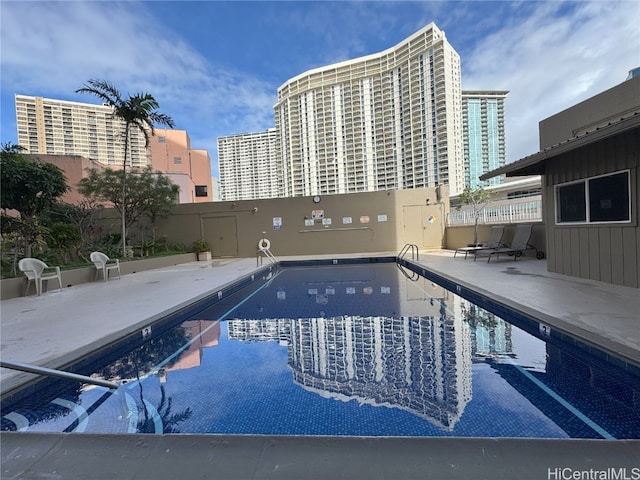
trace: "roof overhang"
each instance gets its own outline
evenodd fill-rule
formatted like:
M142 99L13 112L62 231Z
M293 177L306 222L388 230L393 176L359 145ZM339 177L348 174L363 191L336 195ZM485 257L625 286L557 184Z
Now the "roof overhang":
M559 144L547 148L539 152L521 159L509 164L481 175L479 178L484 181L499 175L504 175L510 177L515 176L538 175L544 175L546 162L551 159L562 154L594 143L636 128L640 128L640 111L635 113L616 122L613 122L577 137L574 137Z

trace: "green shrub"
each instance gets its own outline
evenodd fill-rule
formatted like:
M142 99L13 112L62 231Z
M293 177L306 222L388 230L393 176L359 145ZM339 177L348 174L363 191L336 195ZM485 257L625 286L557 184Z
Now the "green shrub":
M194 249L196 253L198 253L209 252L210 250L209 244L204 240L198 240L194 242Z

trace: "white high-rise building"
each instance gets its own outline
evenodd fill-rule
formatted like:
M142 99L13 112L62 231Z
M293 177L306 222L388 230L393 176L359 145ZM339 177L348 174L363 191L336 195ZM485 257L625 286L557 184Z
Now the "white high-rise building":
M121 120L113 118L113 107L21 95L16 95L15 99L18 134L18 144L25 148L25 153L36 154L67 155L79 155L99 162L105 165L115 167L121 166L124 159L124 124ZM129 151L127 155L127 165L134 167L146 167L149 163L149 154L145 145L145 137L136 129L131 129L129 141Z
M448 184L453 195L464 187L464 168L460 57L446 39L444 32L431 23L399 44L383 52L307 71L289 80L278 89L278 98L275 108L275 122L278 139L278 157L282 159L283 196L298 196L426 187Z
M281 174L281 163L278 159L276 143L277 139L276 130L272 128L260 133L240 134L217 138L220 178L221 200L245 200L263 198L283 197Z

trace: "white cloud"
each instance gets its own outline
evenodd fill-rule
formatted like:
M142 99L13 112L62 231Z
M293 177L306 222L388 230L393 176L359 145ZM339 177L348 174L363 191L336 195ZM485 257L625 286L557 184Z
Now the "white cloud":
M189 70L195 75L202 72L203 60L174 38L167 38L168 32L162 30L146 12L132 4L108 2L9 2L3 5L2 61L5 75L2 82L10 86L31 89L59 91L63 89L72 93L86 78L108 75L113 83L125 82L139 88L148 83L173 82Z
M463 59L463 89L502 89L511 91L507 98L507 161L513 161L539 151L538 122L546 118L624 81L629 70L640 64L637 24L640 14L640 4L636 2L612 1L608 2L577 2L569 4L558 2L535 2L535 7L528 17L515 16L499 30L495 31L476 44L472 53Z
M194 148L206 148L199 141L215 137L241 131L260 131L273 125L273 107L276 97L276 87L245 74L212 64L176 34L159 23L142 4L127 2L2 2L2 80L3 102L13 102L13 93L97 103L97 99L73 93L89 79L108 79L125 95L141 91L152 93L159 103L161 111L173 117L177 128L188 129ZM208 150L216 168L215 151Z
M507 146L508 162L538 151L538 121L624 81L627 70L640 65L637 25L640 4L634 1L613 1L603 2L337 2L321 2L277 4L264 22L288 33L290 38L300 38L300 43L287 50L286 65L272 65L280 83L308 69L384 50L432 21L447 32L448 39L462 55L464 89L507 89ZM224 49L224 45L211 46L206 53L187 43L171 18L165 27L154 15L153 3L111 2L2 1L1 31L2 105L13 105L13 93L91 102L91 98L74 94L89 78L108 79L125 94L143 91L152 93L160 103L161 111L174 117L176 127L188 130L194 148L208 148L215 169L217 165L216 138L224 135L261 131L274 126L273 109L279 84L269 83L254 75L218 63L217 49ZM2 117L3 131L15 130L13 119ZM197 14L198 10L192 5L187 14Z

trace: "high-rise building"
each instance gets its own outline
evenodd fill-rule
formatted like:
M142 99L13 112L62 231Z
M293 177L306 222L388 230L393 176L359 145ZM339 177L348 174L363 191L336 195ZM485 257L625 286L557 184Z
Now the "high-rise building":
M277 137L276 130L272 128L260 133L240 134L217 138L222 200L245 200L249 199L283 197L283 187L281 179L281 163L277 154Z
M220 180L219 177L211 177L212 195L211 193L212 199L212 201L220 201L222 200L220 184Z
M18 143L28 154L45 155L47 160L63 168L76 168L82 158L116 169L121 168L124 158L124 121L113 117L113 107L21 95L15 95ZM207 150L191 149L189 136L185 130L156 129L147 146L143 134L137 129L131 129L128 146L127 167L144 168L148 166L167 175L180 189L180 203L191 203L212 201L210 159Z
M483 174L505 165L506 160L505 141L504 103L508 91L462 91L462 104L464 151L464 185L473 188L481 186L495 185L504 182L504 176L497 176L488 181L481 182L478 177Z
M278 140L278 156L282 161L283 196L298 196L426 187L448 184L452 193L461 191L464 184L461 82L460 58L441 30L431 23L399 44L382 52L304 72L284 83L278 90L278 98L275 107L275 123Z
M109 106L82 103L21 95L15 95L18 144L25 148L25 153L59 155L79 155L112 167L122 166L124 158L124 125L121 120L113 118L113 108ZM148 163L148 156L144 136L134 128L130 135L127 158L127 166L136 167L145 167Z

